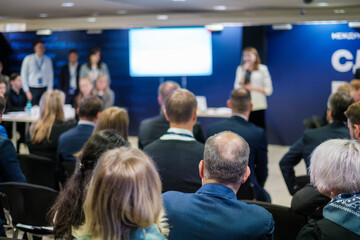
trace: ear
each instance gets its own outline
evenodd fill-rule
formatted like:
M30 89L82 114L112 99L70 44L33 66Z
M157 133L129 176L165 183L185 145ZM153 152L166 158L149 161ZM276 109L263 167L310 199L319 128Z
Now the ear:
M226 100L228 101L226 103L228 108L232 108L232 105L230 100Z
M158 95L157 100L159 105L162 106L162 102L160 97Z
M168 122L170 122L169 118L166 112L166 110L163 106L163 112L165 117Z
M242 184L245 183L249 176L250 176L251 172L249 167L247 166L243 179L241 182Z
M327 109L327 118L326 118L328 122L332 121L334 119L332 118L333 110L331 109Z
M204 163L202 159L199 164L199 174L201 178L204 178Z
M96 120L97 119L100 117L101 113L102 112L98 112L96 116Z
M192 119L195 123L197 119L197 110L195 109L193 114Z
M76 108L76 114L79 115L79 108Z
M253 109L253 104L251 103L250 102L250 106L249 109L251 113Z
M359 139L360 137L360 125L356 124L354 124L354 134L356 139Z

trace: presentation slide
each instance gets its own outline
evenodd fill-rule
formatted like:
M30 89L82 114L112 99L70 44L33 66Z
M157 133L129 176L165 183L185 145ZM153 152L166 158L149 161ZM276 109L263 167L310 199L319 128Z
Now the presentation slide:
M133 29L129 30L130 72L130 77L144 77L189 76L208 76L212 74L212 47L211 32L202 27L195 27L191 28L164 28L142 29Z

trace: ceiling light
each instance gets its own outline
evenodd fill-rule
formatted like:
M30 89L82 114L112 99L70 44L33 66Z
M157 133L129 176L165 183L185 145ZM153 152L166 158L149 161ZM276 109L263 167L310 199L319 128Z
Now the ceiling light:
M74 5L74 3L72 2L64 2L60 5L63 7L73 7Z
M273 30L290 30L292 29L292 25L290 24L273 24L272 27Z
M344 9L336 9L335 8L334 13L338 14L342 14L346 12Z
M40 13L39 16L40 18L44 18L48 17L48 14L44 13Z
M316 5L320 7L324 7L329 6L329 3L325 2L320 2L316 4Z
M215 32L222 31L224 28L225 27L221 24L211 24L209 25L205 25L205 28L210 31Z
M214 10L221 11L223 11L227 9L227 7L223 5L216 5L218 6L214 6Z
M49 29L45 29L41 30L37 30L36 32L36 35L51 35L52 33L53 32Z
M127 10L119 10L118 9L117 14L126 14L127 12Z
M168 15L157 15L157 20L167 20L168 19Z
M349 22L348 25L350 28L360 28L360 22Z
M89 22L96 22L96 18L94 17L90 17L86 20Z
M102 30L100 29L94 29L92 30L87 30L87 32L85 33L90 34L101 34L102 32Z

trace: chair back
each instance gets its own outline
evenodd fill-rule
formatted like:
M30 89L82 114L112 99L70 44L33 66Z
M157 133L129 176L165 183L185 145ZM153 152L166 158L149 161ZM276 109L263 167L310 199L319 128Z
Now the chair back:
M274 240L287 240L296 239L299 232L306 223L307 221L307 217L292 211L289 207L286 207L265 202L249 200L245 200L243 201L249 204L255 204L265 208L267 210L272 214L274 219L275 225Z
M33 184L12 182L7 182L5 183L0 183L0 191L6 194L8 201L9 208L11 217L12 217L12 222L14 226L19 223L34 226L51 226L46 220L47 213L50 209L54 202L58 194L58 192L50 188Z
M64 171L64 183L66 183L66 182L72 175L75 172L76 162L73 162L65 161L61 163L61 165Z
M25 155L19 154L18 157L20 164L21 169L26 178L27 183L35 184L48 187L55 189L59 189L58 179L56 172L56 162L49 158L33 154Z

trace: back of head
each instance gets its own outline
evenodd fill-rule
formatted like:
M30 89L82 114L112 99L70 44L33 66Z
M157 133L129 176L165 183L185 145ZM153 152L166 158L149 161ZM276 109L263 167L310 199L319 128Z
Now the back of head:
M330 192L336 190L342 193L351 193L360 191L360 144L355 140L332 139L320 144L312 153L310 164L310 175L312 183L316 185L320 192Z
M115 130L104 130L93 134L84 145L78 156L79 163L80 167L78 171L74 173L68 181L64 189L60 193L49 213L49 218L52 222L56 215L56 220L54 224L54 232L56 237L71 236L71 227L78 227L83 224L85 219L83 210L82 208L88 184L92 176L94 168L102 154L109 150L128 145L127 141Z
M356 102L352 104L348 107L348 108L345 113L346 117L349 119L352 124L355 124L360 125L360 102Z
M94 132L95 133L101 130L112 129L114 129L118 131L126 141L128 137L128 132L129 120L127 112L123 109L118 107L110 107L103 111L98 119L95 127Z
M166 113L170 121L170 122L179 123L185 123L191 120L192 117L194 112L197 108L197 103L195 95L191 92L185 89L178 89L170 93L170 94L166 100L165 109L166 109Z
M65 95L64 97L64 93L58 90L47 90L42 96L40 102L40 118L32 124L30 128L30 132L31 142L35 144L41 142L45 137L49 139L51 132L52 127L56 119L57 120L64 121L64 114L63 110Z
M96 96L94 96L88 95L90 96L86 96L80 101L79 108L79 117L81 118L85 118L91 121L96 118L98 113L102 111L103 107L102 101Z
M228 131L224 131L214 135L207 139L205 144L204 157L204 176L208 179L212 179L216 181L221 184L237 184L242 181L247 168L248 164L249 155L250 151L248 143L240 136L232 132Z
M167 97L168 97L171 92L180 88L179 84L173 81L166 81L159 86L158 91L158 97L160 98L162 105L164 105Z
M0 96L0 114L2 115L5 109L6 105L6 101L4 97L2 96ZM0 119L1 121L1 117Z
M359 90L360 88L360 80L358 79L354 79L350 82L350 86L351 90Z
M330 95L328 102L328 109L332 109L332 116L333 120L344 122L346 121L346 117L344 113L347 109L354 101L353 99L348 92L343 91L339 91Z
M129 239L131 231L139 227L145 228L150 226L158 221L162 207L161 188L161 183L159 175L151 159L144 153L138 149L122 147L109 151L102 156L95 169L94 174L89 186L89 190L84 205L85 219L85 224L80 235L85 236L91 234L93 239Z
M249 90L248 90L244 88L236 88L238 89L234 89L231 93L230 100L232 108L232 111L236 113L244 113L250 110L251 102L251 96Z

